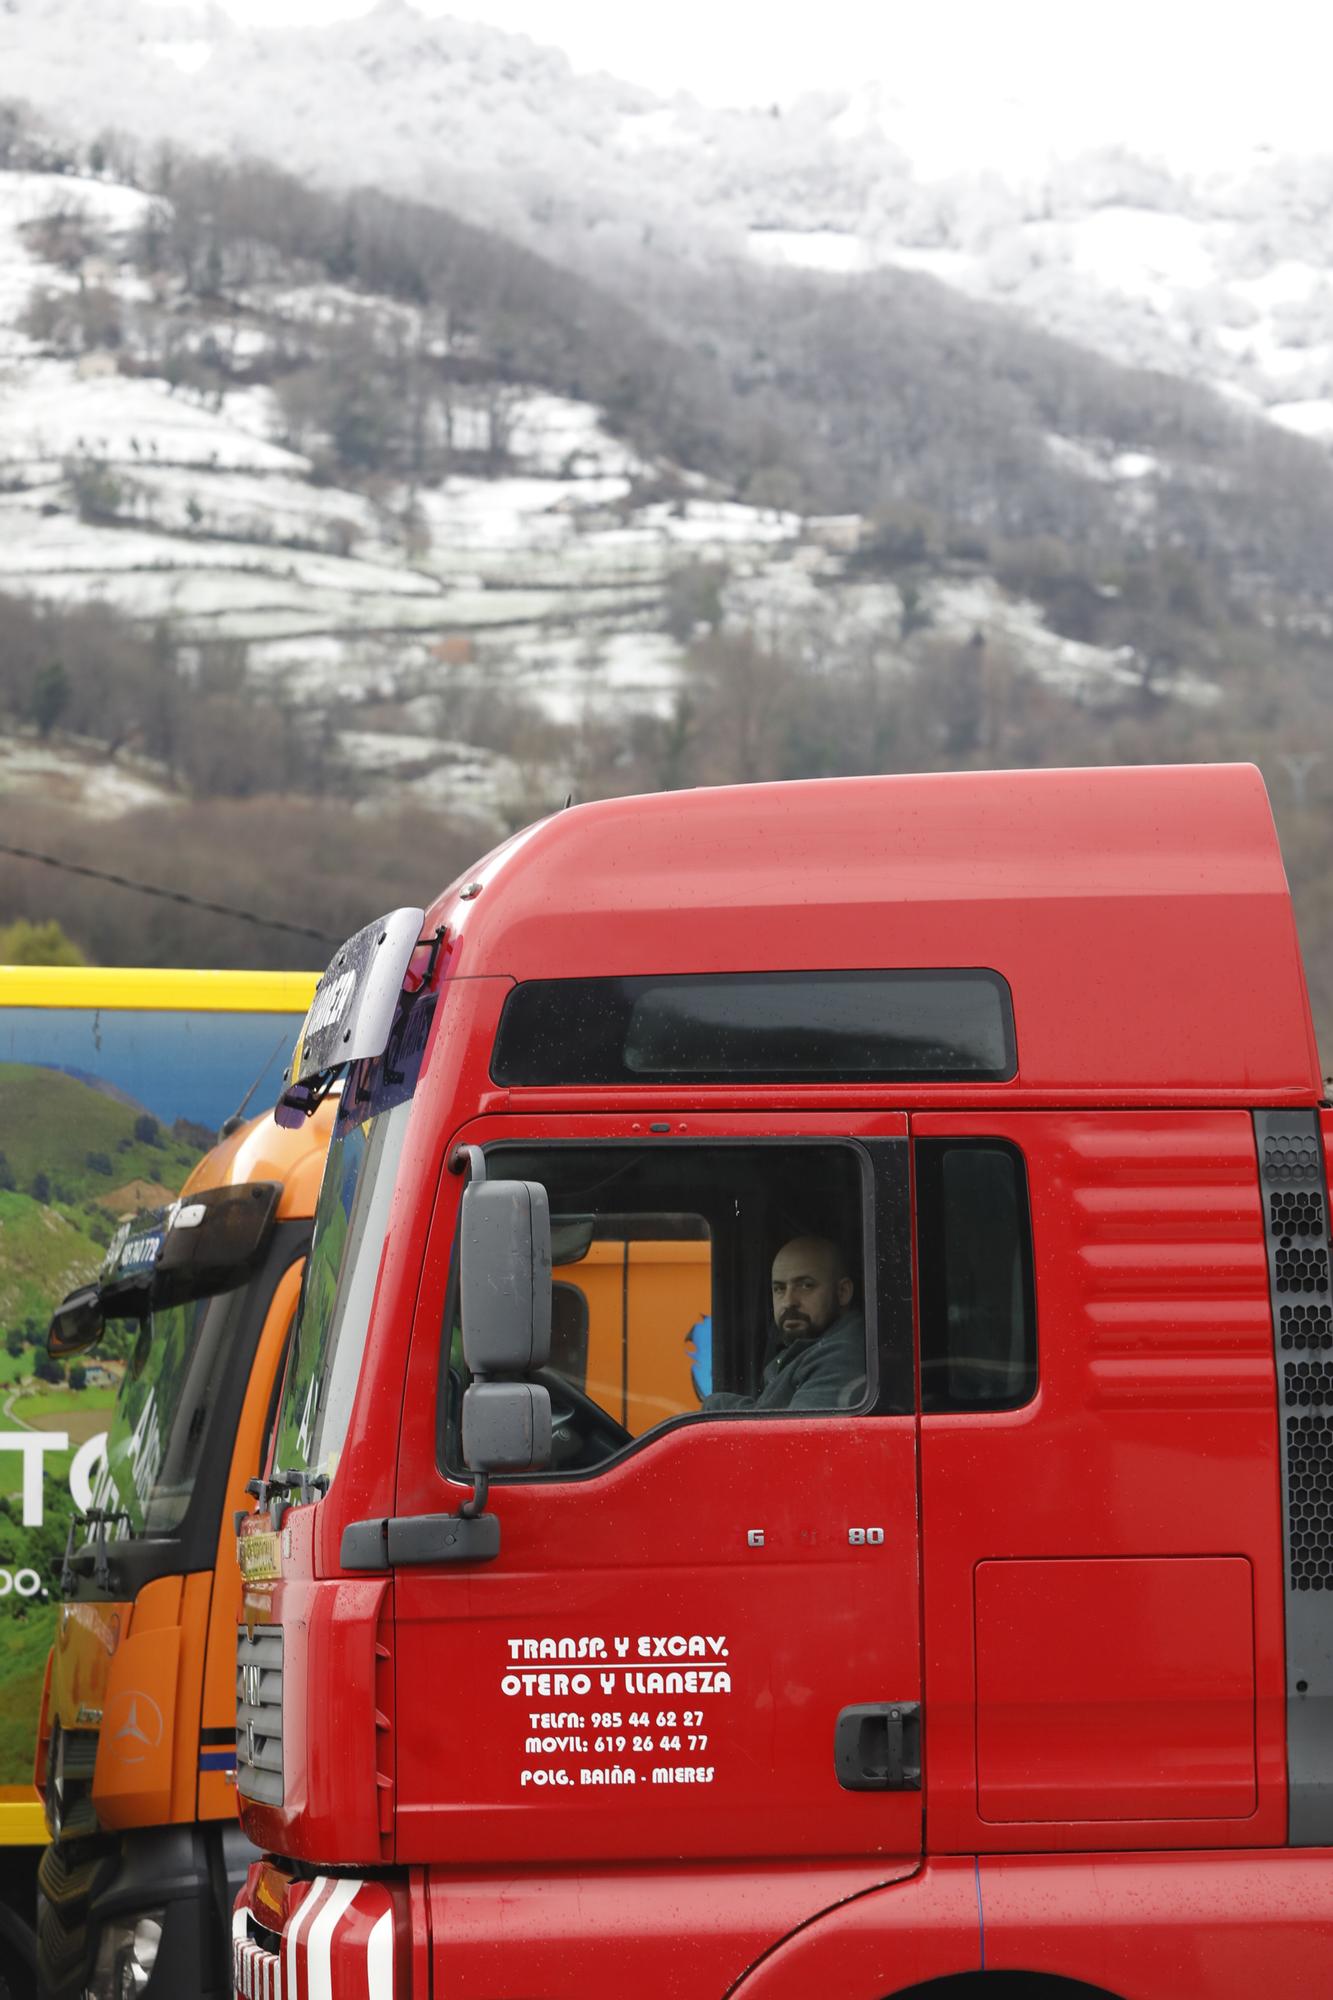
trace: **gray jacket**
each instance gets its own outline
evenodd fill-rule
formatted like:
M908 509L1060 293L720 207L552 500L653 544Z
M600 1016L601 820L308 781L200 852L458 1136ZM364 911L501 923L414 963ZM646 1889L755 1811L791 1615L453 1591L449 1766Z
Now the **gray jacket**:
M867 1390L865 1320L859 1307L853 1306L843 1311L819 1337L788 1342L766 1365L759 1393L753 1397L734 1391L714 1391L703 1400L703 1410L841 1410L861 1403Z

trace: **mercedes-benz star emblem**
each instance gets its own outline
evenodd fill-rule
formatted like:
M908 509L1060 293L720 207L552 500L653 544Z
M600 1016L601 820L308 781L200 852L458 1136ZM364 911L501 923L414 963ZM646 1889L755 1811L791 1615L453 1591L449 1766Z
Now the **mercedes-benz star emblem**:
M164 1728L162 1712L154 1699L139 1691L130 1691L117 1699L108 1713L107 1732L112 1749L122 1762L132 1765L144 1761L161 1742Z

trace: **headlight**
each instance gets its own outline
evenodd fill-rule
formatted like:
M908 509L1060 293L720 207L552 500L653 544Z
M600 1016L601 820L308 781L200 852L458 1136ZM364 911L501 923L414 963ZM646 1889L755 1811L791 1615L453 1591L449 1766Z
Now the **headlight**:
M157 1956L161 1939L164 1910L159 1908L134 1917L128 1916L110 1921L103 1928L91 1983L85 1990L84 2000L133 2000L146 1990Z

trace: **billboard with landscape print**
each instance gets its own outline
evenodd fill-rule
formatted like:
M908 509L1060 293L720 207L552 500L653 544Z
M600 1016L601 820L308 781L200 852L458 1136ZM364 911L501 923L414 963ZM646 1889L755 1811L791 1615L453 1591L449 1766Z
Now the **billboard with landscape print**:
M0 968L0 1832L6 1807L33 1807L33 1748L44 1667L54 1628L62 1557L73 1515L88 1505L103 1455L105 1434L135 1330L131 1323L114 1325L101 1345L66 1362L48 1358L45 1337L53 1308L71 1289L95 1277L122 1219L171 1201L228 1118L272 1105L314 983L313 976Z

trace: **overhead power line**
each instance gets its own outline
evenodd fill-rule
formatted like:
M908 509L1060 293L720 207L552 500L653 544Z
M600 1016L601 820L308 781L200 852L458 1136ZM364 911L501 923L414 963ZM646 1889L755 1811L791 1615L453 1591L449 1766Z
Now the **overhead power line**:
M310 939L330 948L338 941L314 929L200 898L193 895L66 860L40 851L0 842L0 855L32 861L64 873L82 877L269 930Z

